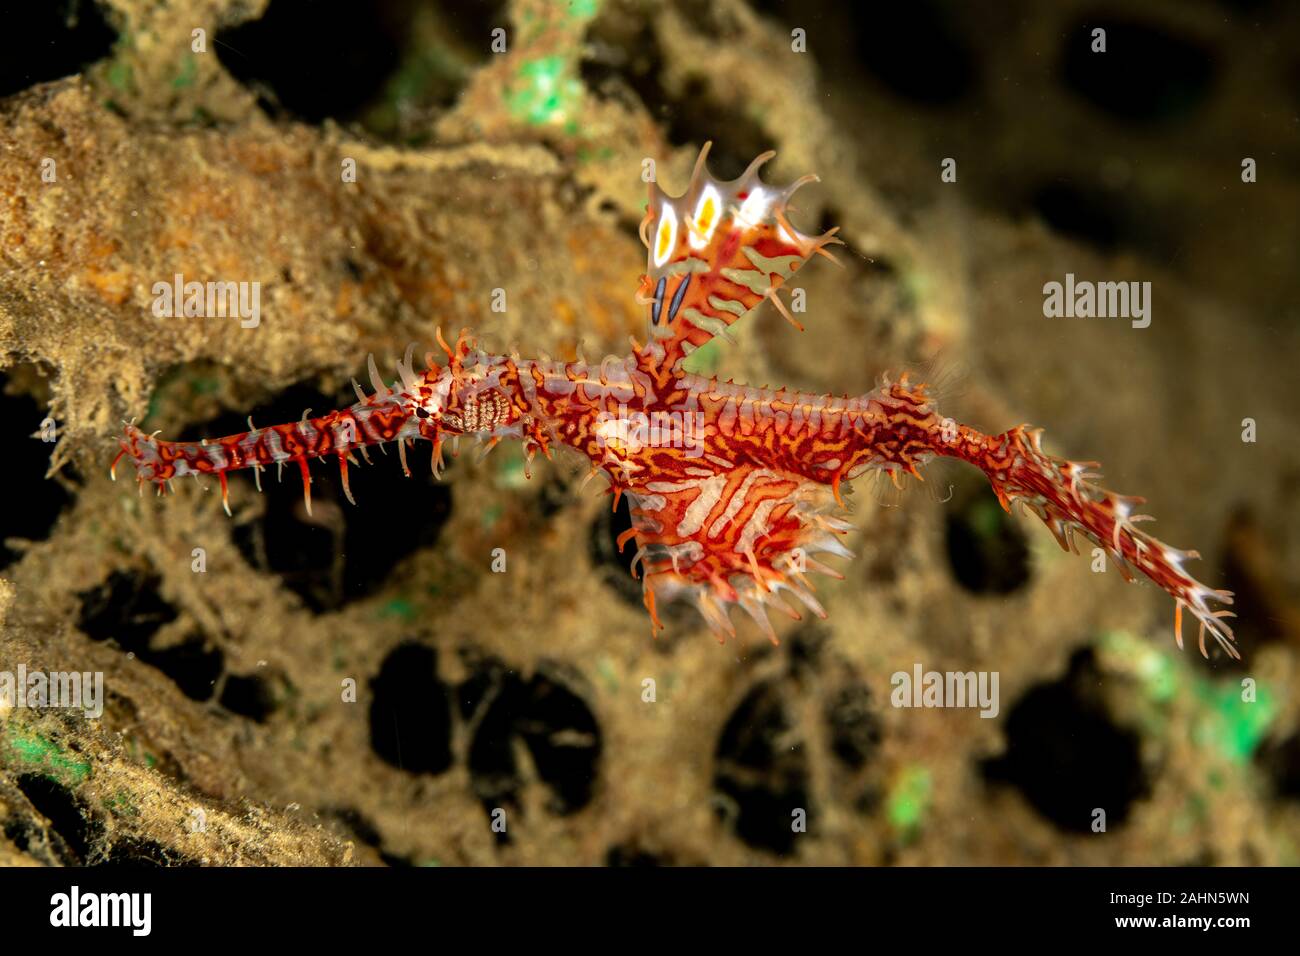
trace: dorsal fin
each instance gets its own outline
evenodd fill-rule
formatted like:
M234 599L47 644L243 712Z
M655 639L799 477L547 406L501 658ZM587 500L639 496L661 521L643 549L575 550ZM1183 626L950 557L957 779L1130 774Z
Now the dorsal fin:
M803 234L790 225L786 215L789 198L802 185L817 178L809 175L781 189L761 181L757 170L775 154L771 151L758 156L738 179L728 182L715 180L704 164L711 144L704 144L687 189L673 198L652 181L647 212L640 231L648 252L647 274L641 279L640 298L647 305L650 342L658 367L674 371L683 358L718 335L727 337L726 328L770 297L790 322L799 327L775 294L792 274L816 252L829 243L838 243L834 229L815 237Z

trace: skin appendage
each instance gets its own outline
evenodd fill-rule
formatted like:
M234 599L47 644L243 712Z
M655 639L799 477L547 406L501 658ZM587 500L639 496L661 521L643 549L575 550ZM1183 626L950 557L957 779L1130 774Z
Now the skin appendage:
M528 460L559 445L578 453L609 480L615 501L627 494L634 525L619 546L634 540L645 603L656 630L660 603L681 598L693 602L720 639L735 633L729 610L737 604L775 641L768 614L773 608L799 618L788 597L825 617L807 577L810 571L838 576L819 556L852 557L839 539L852 528L845 520L840 487L870 472L886 472L895 481L939 456L967 462L985 473L1005 510L1017 503L1038 515L1064 549L1075 550L1075 534L1103 549L1129 581L1141 573L1174 597L1176 641L1182 646L1181 617L1185 609L1199 621L1201 653L1211 635L1230 656L1239 657L1228 622L1232 594L1200 584L1183 567L1197 553L1173 548L1138 529L1142 499L1115 494L1095 485L1097 464L1052 458L1042 450L1039 431L1022 425L992 436L939 415L922 385L911 386L905 376L858 397L819 395L725 383L684 371L686 357L768 299L794 324L778 295L785 282L816 253L830 258L835 229L816 237L799 233L785 217L790 195L811 176L779 189L761 181L757 170L772 154L763 154L734 182L715 181L705 168L706 145L684 194L670 197L653 184L641 234L650 254L638 297L648 312L648 342L600 363L537 361L479 351L465 331L451 347L438 335L445 364L428 354L419 368L409 348L393 385L384 382L370 359L371 395L357 386L357 403L322 416L198 442L167 442L127 425L117 460L130 457L139 482L164 487L176 477L217 475L228 511L226 473L241 469L296 464L310 510L310 459L335 456L349 502L348 465L369 446L395 442L407 473L407 449L416 440L429 441L436 475L446 439L469 434L491 445L507 439L523 441Z

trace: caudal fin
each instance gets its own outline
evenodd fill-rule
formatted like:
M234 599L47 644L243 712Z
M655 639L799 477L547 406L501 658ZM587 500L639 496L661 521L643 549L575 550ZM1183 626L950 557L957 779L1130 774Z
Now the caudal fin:
M1178 644L1182 648L1181 617L1185 607L1200 621L1199 644L1202 654L1208 657L1205 641L1207 631L1232 658L1240 658L1227 618L1235 616L1229 611L1211 606L1232 604L1232 592L1213 589L1199 582L1184 569L1184 562L1200 556L1194 551L1180 551L1135 528L1137 523L1154 519L1135 511L1146 499L1116 494L1096 485L1098 463L1069 461L1044 454L1040 442L1041 430L1020 426L993 437L961 425L956 429L955 440L935 449L941 454L966 460L984 471L1005 510L1018 501L1041 518L1064 549L1077 552L1073 534L1080 533L1106 552L1127 580L1133 581L1135 569L1166 590L1176 601L1175 631Z

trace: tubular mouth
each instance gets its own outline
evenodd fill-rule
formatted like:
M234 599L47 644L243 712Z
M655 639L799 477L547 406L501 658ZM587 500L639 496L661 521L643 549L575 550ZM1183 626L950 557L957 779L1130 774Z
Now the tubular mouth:
M404 403L386 397L377 403L372 397L353 406L312 418L308 409L299 421L264 427L254 426L250 418L248 431L196 442L175 442L159 440L156 432L147 434L132 423L124 423L119 452L109 471L114 480L121 459L129 457L135 466L138 484L153 483L161 496L174 478L212 476L219 480L223 505L229 513L227 472L252 468L260 491L262 470L276 464L278 473L285 464L296 464L302 478L305 502L311 510L309 459L335 457L345 497L353 501L348 482L348 463L357 464L352 454L356 450L367 462L366 446L396 442L404 473L410 474L406 458L407 444L417 438L428 438L434 445L431 465L435 475L441 470L441 433L435 421L419 421Z
M112 463L110 474L113 479L117 479L117 467L123 457L129 457L135 466L137 479L141 481L163 482L180 474L188 474L189 470L180 470L186 463L185 455L194 456L201 455L202 449L196 445L192 447L187 443L173 443L161 442L156 439L156 432L152 435L146 434L134 424L125 423L124 433L119 442L121 450ZM175 446L180 445L171 462L166 461L162 446Z
M162 484L174 478L192 475L215 474L231 467L226 449L218 442L173 442L156 439L158 432L147 434L133 424L127 423L119 443L122 450L114 461L109 473L116 480L116 467L123 457L131 458L136 468L137 480Z
M306 506L311 511L309 460L332 457L337 461L344 495L353 502L348 481L348 466L357 464L354 451L369 463L366 446L395 443L404 473L410 475L406 454L408 445L421 437L434 443L430 464L436 477L442 469L442 435L449 430L439 425L438 416L420 407L437 391L431 354L425 358L431 372L417 374L413 364L414 347L410 345L397 367L400 385L389 386L380 376L373 354L367 362L374 393L370 395L353 379L357 403L313 418L308 408L299 420L258 428L249 417L247 431L196 441L178 442L158 440L158 432L146 433L132 422L124 422L118 452L109 470L115 481L122 458L131 458L138 484L152 483L161 496L175 478L209 476L219 479L223 506L230 514L227 473L251 468L260 492L262 471L275 464L278 475L285 464L295 464L301 475ZM463 333L455 352L447 351L455 362L463 362L468 351ZM498 406L492 406L499 417L504 414Z

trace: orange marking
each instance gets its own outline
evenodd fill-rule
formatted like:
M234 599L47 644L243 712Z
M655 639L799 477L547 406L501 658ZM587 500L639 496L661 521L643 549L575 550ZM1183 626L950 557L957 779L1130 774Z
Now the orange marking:
M296 459L299 465L303 483L304 499L305 505L308 515L312 515L312 506L310 486L311 480L307 459L299 455Z
M649 613L652 625L652 638L657 639L657 632L664 628L657 615L655 595L654 591L647 586L643 592L643 602Z

